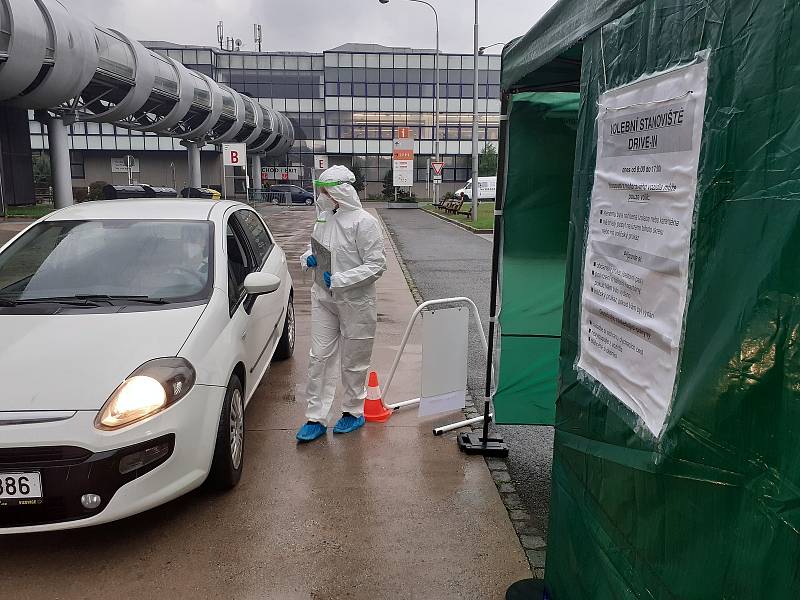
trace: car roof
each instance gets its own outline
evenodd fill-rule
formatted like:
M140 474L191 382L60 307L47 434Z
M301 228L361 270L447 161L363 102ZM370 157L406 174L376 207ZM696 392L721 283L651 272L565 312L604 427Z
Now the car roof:
M229 200L190 199L182 198L171 198L167 199L137 199L96 201L84 202L55 211L44 219L48 221L73 220L101 220L105 219L146 220L209 220L213 209L224 211L231 206L245 207L246 205Z

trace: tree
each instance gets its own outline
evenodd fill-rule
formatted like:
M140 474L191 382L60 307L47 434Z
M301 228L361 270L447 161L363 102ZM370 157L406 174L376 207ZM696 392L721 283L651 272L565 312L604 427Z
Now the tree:
M353 186L356 191L360 193L365 190L365 179L363 171L361 165L359 161L354 160L352 166L351 170L355 176L355 182Z
M385 176L383 180L383 184L382 195L385 199L394 199L393 173L393 169L389 169Z
M393 184L393 170L389 169L383 180L383 185L382 194L384 198L390 201L394 200L395 194L395 188ZM406 188L400 187L397 190L397 200L406 200L413 197L413 194L410 195Z
M50 185L51 181L51 164L49 155L43 154L33 156L33 173L35 185Z
M498 164L498 156L494 145L486 143L479 155L479 177L494 176L497 174Z

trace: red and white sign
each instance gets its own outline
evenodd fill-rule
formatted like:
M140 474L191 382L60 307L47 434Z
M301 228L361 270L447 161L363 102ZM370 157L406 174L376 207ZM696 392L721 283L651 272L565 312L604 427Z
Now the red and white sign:
M411 130L407 127L399 127L396 131L396 136L393 141L393 185L396 187L406 187L413 186L414 164L414 140L411 136Z
M300 179L300 171L301 167L262 167L262 180L296 181Z
M247 168L246 144L224 144L222 146L224 166L242 167Z
M443 167L445 166L445 162L431 162L431 167L434 173L434 175L438 176L442 174Z
M314 168L323 171L329 169L328 157L324 155L314 155Z

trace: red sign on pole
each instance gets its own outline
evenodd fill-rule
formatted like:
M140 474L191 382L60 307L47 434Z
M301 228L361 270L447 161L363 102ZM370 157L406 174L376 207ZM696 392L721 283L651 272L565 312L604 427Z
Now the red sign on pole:
M435 175L441 175L443 168L445 164L444 162L431 162L431 166L433 170Z

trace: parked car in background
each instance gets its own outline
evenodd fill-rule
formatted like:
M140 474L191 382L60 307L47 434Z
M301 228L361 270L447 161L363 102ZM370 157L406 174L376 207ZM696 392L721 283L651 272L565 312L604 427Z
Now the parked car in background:
M314 197L313 193L298 186L287 184L276 184L269 187L269 192L290 193L292 203L310 206L314 204Z
M495 200L496 196L496 190L497 180L496 176L491 176L489 177L478 177L478 183L479 187L478 192L478 202L486 200ZM469 179L462 188L455 192L456 197L463 197L465 201L471 201L472 193L472 179Z
M287 359L293 354L295 335L292 281L284 254L257 212L237 202L198 199L141 199L84 203L56 211L23 231L0 249L0 382L0 534L75 528L116 520L165 503L207 482L218 490L233 488L241 477L245 447L245 408L273 359Z

